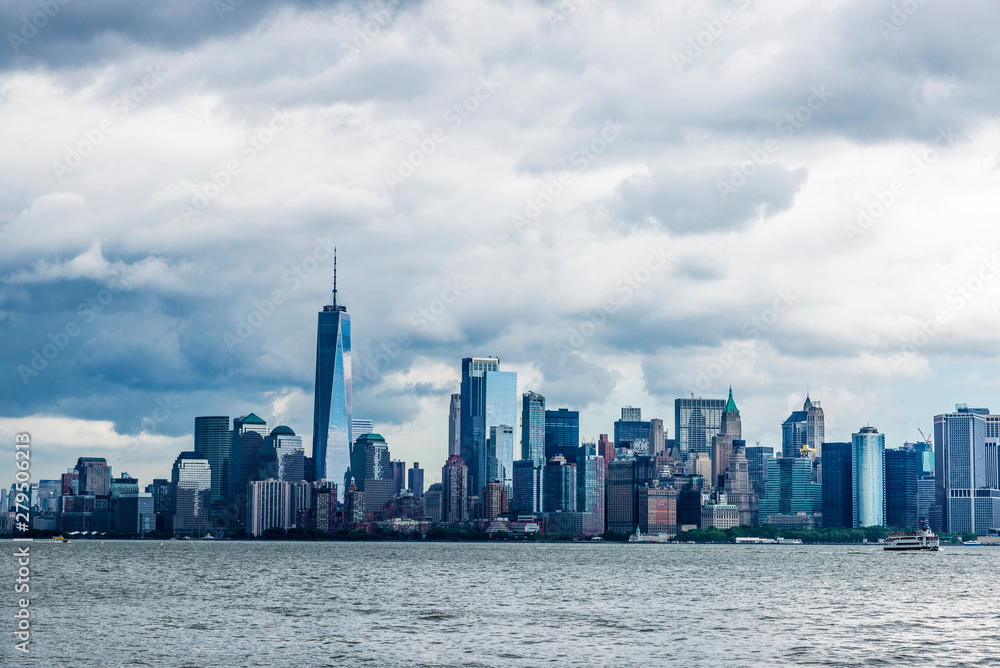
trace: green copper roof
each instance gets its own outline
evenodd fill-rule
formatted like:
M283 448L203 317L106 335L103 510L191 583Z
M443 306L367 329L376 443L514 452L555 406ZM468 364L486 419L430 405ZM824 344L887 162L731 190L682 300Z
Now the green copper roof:
M732 389L730 386L729 392L729 396L727 402L725 406L725 412L730 413L728 412L739 413L738 409L733 398Z
M243 418L243 424L267 424L264 420L252 413Z
M359 436L355 441L363 441L361 440L370 441L386 441L380 434L374 433L369 433Z

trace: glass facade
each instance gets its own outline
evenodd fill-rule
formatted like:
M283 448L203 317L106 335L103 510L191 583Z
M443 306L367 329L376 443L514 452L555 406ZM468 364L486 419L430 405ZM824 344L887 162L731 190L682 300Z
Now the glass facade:
M917 451L902 449L890 449L885 451L885 525L902 529L918 529L918 487L919 459Z
M520 460L513 463L513 493L510 499L509 508L512 512L528 514L529 513L542 513L543 469L536 466L532 460Z
M767 460L768 471L764 497L759 500L759 523L764 524L769 515L791 515L800 513L813 514L822 511L822 485L812 481L812 458L788 458L780 457Z
M580 445L579 428L579 412L561 408L557 410L545 410L545 455L546 461L556 456L562 456L570 463L575 463Z
M506 488L508 496L512 495L513 487L514 439L514 431L513 427L505 425L491 427L488 445L488 482L498 481Z
M998 469L997 438L986 438L988 411L959 405L954 413L935 416L935 470L936 494L935 505L941 509L941 529L953 532L984 533L1000 525L1000 473Z
M722 417L725 408L726 400L718 399L687 398L675 400L675 425L674 434L677 447L683 459L687 459L693 453L711 453L712 438L720 433Z
M342 489L347 489L346 479L350 466L351 445L354 441L352 403L351 336L350 316L345 307L335 304L325 306L318 316L313 435L313 455L316 479L326 479L337 484L344 483Z
M576 498L578 511L591 513L595 514L595 533L604 533L605 512L606 462L602 456L593 455L585 457L577 462L577 491Z
M853 527L879 526L885 525L885 480L884 463L885 459L884 436L872 427L863 427L859 432L852 435L852 484Z
M542 395L532 392L522 394L521 433L521 451L520 460L532 460L537 467L544 467L546 459L546 422L545 399Z
M230 459L232 439L229 424L229 416L204 416L195 418L194 433L194 450L205 457L211 466L212 474L212 483L211 488L213 501L226 498L229 483Z
M205 457L195 452L182 452L175 461L172 471L172 498L173 532L201 536L211 530L210 509L211 485L212 480L210 465Z
M852 443L836 442L823 444L822 475L822 498L823 528L848 528L853 526L852 457Z
M746 447L746 455L748 463L748 472L751 484L754 492L758 498L763 497L767 478L767 460L774 457L774 448L769 446L763 446L757 445Z
M637 445L636 441L642 441L647 444L649 439L651 430L649 421L631 421L622 419L614 422L614 441L617 447L627 447L635 449ZM646 454L646 450L642 449L640 454Z

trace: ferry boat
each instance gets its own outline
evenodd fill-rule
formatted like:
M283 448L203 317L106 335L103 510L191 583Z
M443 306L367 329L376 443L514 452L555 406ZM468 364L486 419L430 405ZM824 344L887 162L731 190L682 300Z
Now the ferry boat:
M914 532L892 533L888 535L887 541L884 546L884 550L889 551L922 550L930 550L935 551L939 550L939 537L929 529L923 530Z
M642 534L638 526L635 533L629 536L628 542L633 543L666 543L671 542L673 535L661 533L659 534Z

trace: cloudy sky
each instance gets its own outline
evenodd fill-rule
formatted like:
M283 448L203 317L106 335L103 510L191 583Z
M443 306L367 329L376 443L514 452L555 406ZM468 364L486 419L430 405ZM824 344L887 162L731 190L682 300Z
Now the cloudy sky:
M1000 191L1000 94L997 90L999 6L988 3L763 0L611 3L598 0L368 3L173 0L163 3L14 1L0 12L0 322L3 383L0 387L0 440L12 447L15 431L33 434L34 479L57 476L82 455L110 457L116 473L165 478L177 452L191 448L194 416L253 412L310 438L317 311L330 299L333 244L339 248L339 294L353 321L355 417L372 417L396 458L420 461L435 481L446 455L448 395L458 390L461 356L494 355L518 375L520 389L544 393L550 406L580 409L584 438L610 431L622 405L641 406L644 418L662 417L673 437L673 399L683 396L723 397L732 383L748 441L780 445L780 422L810 394L825 407L828 440L843 440L869 422L899 445L956 403L997 404L998 218Z

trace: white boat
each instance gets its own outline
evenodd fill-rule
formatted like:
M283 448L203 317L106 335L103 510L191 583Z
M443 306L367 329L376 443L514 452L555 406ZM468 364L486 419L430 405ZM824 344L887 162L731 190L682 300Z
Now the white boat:
M924 550L931 550L935 551L939 550L939 538L929 529L925 529L920 531L912 532L892 533L888 535L887 541L884 545L884 550L889 551Z
M629 536L628 542L639 543L669 543L674 536L670 534L666 534L662 533L654 535L650 534L642 534L638 526L635 533Z
M963 540L962 545L971 546L979 546L984 544L977 540L971 540L969 541L964 541Z

